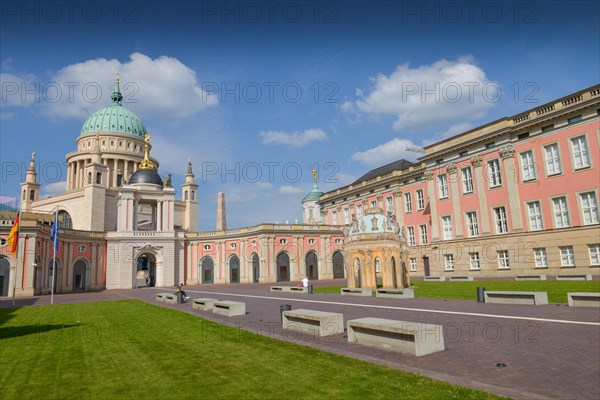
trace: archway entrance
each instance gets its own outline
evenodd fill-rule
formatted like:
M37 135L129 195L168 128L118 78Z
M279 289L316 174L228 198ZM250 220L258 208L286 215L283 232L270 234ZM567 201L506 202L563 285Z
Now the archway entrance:
M306 276L311 280L318 280L318 258L315 252L308 252L305 259L306 265Z
M238 257L234 255L230 259L229 263L230 271L230 283L239 283L240 281L240 261Z
M253 282L259 282L260 272L260 261L259 257L255 252L252 257L252 264L253 278Z
M212 258L208 257L207 257L202 260L201 264L202 276L202 283L205 284L212 284L214 281L214 262Z
M86 263L82 260L78 260L73 267L73 291L85 291L86 275Z
M9 260L5 257L0 257L0 296L8 296L8 292L10 279L10 265Z
M145 253L137 258L137 287L154 287L156 284L156 261L155 256L149 253Z
M277 282L285 281L289 281L290 277L289 276L289 256L285 253L280 253L277 257L276 261L277 267Z
M332 259L333 269L333 275L334 279L340 278L344 278L345 274L344 273L344 259L343 255L340 251L336 251L333 255Z

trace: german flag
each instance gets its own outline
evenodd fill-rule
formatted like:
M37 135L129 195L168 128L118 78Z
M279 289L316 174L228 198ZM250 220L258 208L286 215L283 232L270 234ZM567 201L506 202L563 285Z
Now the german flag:
M14 221L13 226L8 237L8 244L11 250L11 254L16 254L18 243L18 234L20 217L20 213L17 213L16 219Z

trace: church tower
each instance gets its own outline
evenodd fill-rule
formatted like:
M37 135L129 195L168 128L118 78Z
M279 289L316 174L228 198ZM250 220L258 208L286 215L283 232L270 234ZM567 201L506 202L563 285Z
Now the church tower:
M318 202L323 194L320 190L317 185L317 170L312 170L314 183L312 191L307 194L302 201L303 215L303 224L319 224L322 222L322 218L320 208Z
M37 173L35 169L35 157L36 153L33 151L28 171L26 173L26 177L25 182L21 183L21 211L31 211L33 202L39 201L39 194L40 184L37 180Z
M190 159L189 157L187 173L185 177L185 182L182 186L182 200L185 204L184 220L184 224L183 228L189 232L198 232L198 206L197 195L198 185L194 181L194 175L192 169L191 157Z

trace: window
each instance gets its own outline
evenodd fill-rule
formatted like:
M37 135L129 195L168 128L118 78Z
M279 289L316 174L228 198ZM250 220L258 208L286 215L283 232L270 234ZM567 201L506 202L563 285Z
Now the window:
M571 246L565 246L563 247L559 247L561 256L561 265L564 267L574 267L575 265L574 260L574 256L573 247Z
M447 254L445 255L444 256L445 266L445 270L454 270L454 261L453 254Z
M466 167L461 170L462 174L462 179L463 193L472 193L473 191L473 180L471 167Z
M492 188L497 187L502 185L500 166L499 159L495 159L488 162L488 171L489 187Z
M527 203L528 209L530 229L532 231L543 230L540 202L538 201L534 201Z
M493 208L496 227L496 233L499 234L507 233L508 229L506 211L504 206L500 207Z
M335 240L335 244L341 244L342 242L343 241L339 238L336 238Z
M534 251L535 267L538 268L546 268L547 266L547 259L546 252L545 248L534 248L533 251Z
M472 252L474 253L469 253L470 261L470 269L477 270L481 269L480 268L480 262L479 253L477 252Z
M422 210L425 208L425 204L424 193L422 189L418 189L420 190L416 190L417 199L418 203L418 210Z
M593 192L588 192L586 193L581 193L580 196L581 204L581 208L583 216L583 225L599 224L599 219L598 208L595 193Z
M357 218L360 218L362 215L362 206L363 205L359 204L356 206L357 212Z
M590 162L588 152L587 144L585 135L570 139L572 147L574 164L575 169L586 168L590 166Z
M510 268L509 259L509 254L508 250L501 250L497 252L498 264L498 268L501 269L508 269Z
M337 214L334 210L332 213L332 223L333 225L337 225Z
M235 243L230 243L230 248L234 249L237 248L237 244Z
M410 271L415 272L413 271L417 271L417 262L416 258L410 258Z
M410 246L414 246L416 245L415 238L415 234L414 227L407 227L408 237L408 243Z
M377 205L375 200L373 200L370 202L371 208L375 208Z
M561 172L560 158L559 155L558 144L555 143L544 147L546 163L547 175L549 176L562 173Z
M590 264L596 266L600 265L600 244L595 244L591 245L588 245L589 254L590 260Z
M281 238L279 241L280 244L287 244L287 239L285 238Z
M523 181L536 180L536 167L533 159L533 155L532 151L527 151L520 154L521 160L521 175Z
M438 180L438 184L439 198L441 199L446 198L448 197L448 193L447 176L444 174L440 175L438 175L437 180Z
M392 197L388 197L386 198L387 208L387 212L389 213L393 213L393 202Z
M453 238L452 225L451 216L444 216L443 218L442 216L443 235L443 239L446 240L450 240Z
M348 208L344 208L344 222L345 224L349 224L350 223L349 210Z
M420 241L421 245L425 245L428 244L428 237L427 226L425 225L419 225L420 239Z
M560 197L552 199L554 211L555 223L555 228L560 228L569 227L570 223L569 222L569 218L566 197Z
M466 215L467 223L467 227L469 235L469 237L474 237L479 236L477 214L474 210L473 212L467 212Z
M207 251L211 250L211 246L209 245L204 245L203 249L206 251Z
M316 242L317 241L313 238L309 238L311 239L308 239L308 244L310 245L314 245Z
M412 203L411 194L410 192L404 194L405 206L405 212L407 213L412 212Z

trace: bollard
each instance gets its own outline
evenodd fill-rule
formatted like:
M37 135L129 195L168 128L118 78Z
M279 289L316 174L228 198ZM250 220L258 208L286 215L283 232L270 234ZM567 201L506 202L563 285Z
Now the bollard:
M280 305L280 316L282 326L283 324L283 313L284 311L288 311L292 309L292 306L288 304L284 304L286 305Z
M182 303L184 302L183 295L181 292L176 292L177 299L177 303Z
M313 294L313 286L314 285L310 284L308 286L308 294Z
M485 287L477 287L477 302L480 303L485 303L485 298L484 293L486 289Z

